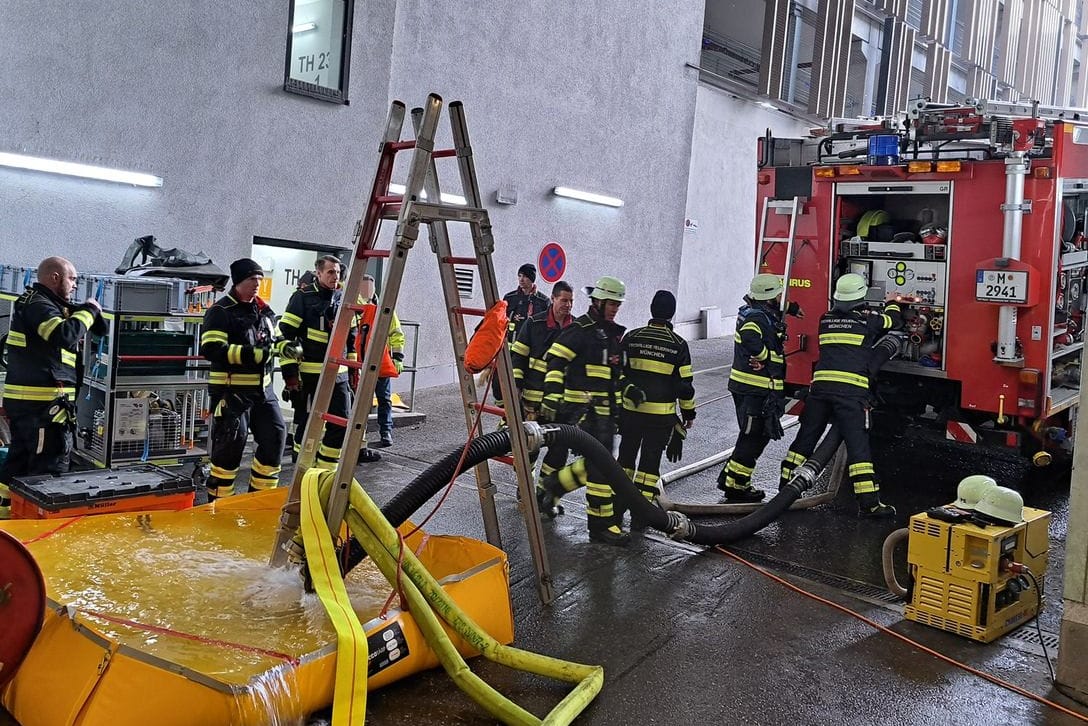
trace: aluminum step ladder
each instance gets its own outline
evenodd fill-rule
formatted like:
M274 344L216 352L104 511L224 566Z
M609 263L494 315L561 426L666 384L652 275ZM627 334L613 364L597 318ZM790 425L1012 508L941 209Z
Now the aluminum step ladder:
M331 531L338 531L347 507L349 489L355 473L390 325L401 287L408 254L417 241L421 224L427 225L431 250L436 254L468 431L481 412L503 416L510 433L512 455L501 460L513 466L536 574L538 595L545 604L553 599L552 581L539 519L526 436L518 406L494 407L477 402L474 378L463 366L468 337L464 318L481 316L500 299L492 258L494 243L488 212L483 210L462 103L454 102L448 107L454 148L436 150L433 145L444 101L436 94L429 95L425 107L412 110L415 139L400 140L406 108L399 100L392 103L379 153L379 161L366 211L357 229L354 260L348 271L342 304L334 324L287 501L284 507L270 564L276 566L284 564L299 524L299 501L303 476L313 465L324 425L346 426L347 430L326 512ZM346 361L343 352L354 315L362 306L349 302L359 300L368 261L373 258L389 258L389 266L363 361ZM488 462L474 467L486 538L489 543L501 548L501 538ZM361 369L361 380L348 420L327 413L339 366ZM456 156L465 205L443 203L434 159ZM478 270L485 306L478 309L461 306L454 265L474 265ZM505 344L496 360L496 372L504 402L518 400L509 351ZM448 222L468 223L474 250L471 256L454 256L447 227ZM404 195L391 195L389 188L397 151L413 150ZM375 247L382 219L397 220L392 248L387 250Z
M789 292L789 284L798 216L803 212L804 199L796 196L787 200L775 199L768 197L764 199L759 227L758 246L755 262L755 274L770 272L767 258L774 246L785 243L786 247L784 269L782 273L784 289L781 306L785 311ZM785 215L789 217L788 233L786 237L767 237L766 232L769 215L772 211L778 215Z

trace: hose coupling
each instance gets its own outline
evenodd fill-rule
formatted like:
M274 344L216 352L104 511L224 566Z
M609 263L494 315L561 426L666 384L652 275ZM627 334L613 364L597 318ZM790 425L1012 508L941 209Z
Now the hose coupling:
M695 526L686 515L675 511L668 511L666 514L668 518L668 523L666 532L669 537L676 540L689 539L695 534Z
M537 453L544 445L544 439L545 429L541 425L534 421L523 421L523 429L526 435L529 453Z

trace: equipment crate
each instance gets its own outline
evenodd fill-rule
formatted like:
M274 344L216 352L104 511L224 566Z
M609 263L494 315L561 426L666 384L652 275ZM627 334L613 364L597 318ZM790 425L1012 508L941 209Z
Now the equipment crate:
M94 514L157 510L179 510L192 507L195 495L195 485L189 477L178 475L155 465L140 465L116 470L80 472L58 477L48 475L17 477L11 483L11 512L13 518L38 519L64 518Z

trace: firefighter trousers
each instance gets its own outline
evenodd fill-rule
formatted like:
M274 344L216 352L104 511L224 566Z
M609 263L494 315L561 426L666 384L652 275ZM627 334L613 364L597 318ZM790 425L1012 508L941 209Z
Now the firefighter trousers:
M734 393L733 397L739 430L739 434L732 454L720 474L718 480L723 487L744 490L751 488L751 479L758 460L771 439L766 432L764 409L767 396Z
M72 431L67 415L59 416L53 409L58 408L56 402L38 403L5 401L6 411L10 421L11 437L6 460L0 470L0 519L7 519L10 515L10 495L9 486L16 477L50 474L59 475L68 472L72 445Z
M676 420L674 415L661 415L624 411L621 415L619 427L620 441L617 461L647 500L654 501L660 492L659 486L661 458L670 439ZM621 511L626 508L619 504L616 508Z
M582 486L586 486L587 514L587 525L591 532L604 531L614 527L617 533L621 521L615 507L613 490L609 485L604 474L594 463L583 458L579 458L558 471L556 475L560 488L568 492L576 489ZM577 420L578 427L595 438L611 453L617 428L611 417L598 414L591 408L585 415L580 417L561 413L561 420Z
M303 374L300 379L301 389L292 397L294 425L293 448L296 457L300 453L310 411L316 392L319 379L319 375ZM315 455L314 467L334 470L340 458L346 428L337 425L326 423L320 444ZM333 389L327 413L347 419L350 413L351 397L347 375L338 376Z
M209 392L212 417L210 437L211 447L210 456L211 474L207 482L209 500L232 495L248 434L251 430L257 446L251 466L249 491L272 489L277 486L286 435L286 427L273 388L269 386L262 391L221 388Z
M846 444L849 476L855 494L860 495L876 493L879 489L872 460L869 436L869 405L866 399L841 396L833 398L810 394L806 400L800 419L799 431L782 464L780 486L788 482L796 469L811 455L829 422L837 426Z

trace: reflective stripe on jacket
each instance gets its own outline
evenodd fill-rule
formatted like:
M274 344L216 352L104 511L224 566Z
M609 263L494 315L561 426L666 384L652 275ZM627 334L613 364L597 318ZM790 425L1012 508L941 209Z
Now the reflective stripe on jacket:
M623 349L625 361L624 374L624 384L637 386L646 395L646 400L637 406L626 398L622 399L624 410L664 416L674 417L677 401L683 411L695 411L693 376L690 352L687 342L673 331L671 324L666 321L652 320L647 326L632 330L623 338Z
M869 392L869 362L872 355L872 347L878 337L888 330L899 326L902 322L899 305L887 303L881 313L869 314L857 308L848 311L833 309L822 316L819 325L819 359L814 370L811 389L813 393L854 397L867 397Z

